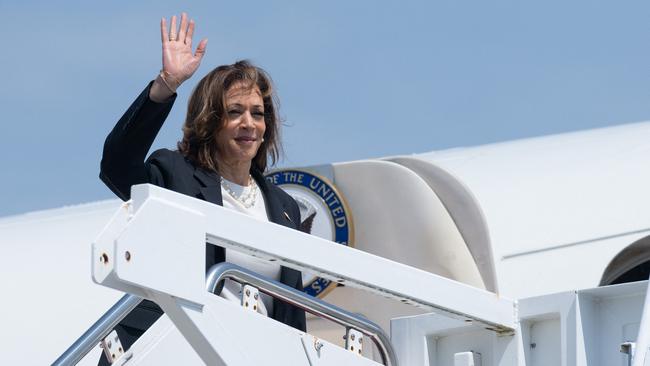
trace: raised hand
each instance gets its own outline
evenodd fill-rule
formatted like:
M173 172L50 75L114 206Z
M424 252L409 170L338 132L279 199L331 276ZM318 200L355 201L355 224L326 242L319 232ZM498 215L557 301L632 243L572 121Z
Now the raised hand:
M180 29L177 29L177 18L175 15L171 17L171 25L168 32L166 19L162 18L161 22L162 58L162 76L165 82L172 92L183 82L191 77L198 68L206 50L207 44L207 39L202 39L193 55L192 50L192 41L195 25L193 20L188 21L187 13L182 13L180 25Z

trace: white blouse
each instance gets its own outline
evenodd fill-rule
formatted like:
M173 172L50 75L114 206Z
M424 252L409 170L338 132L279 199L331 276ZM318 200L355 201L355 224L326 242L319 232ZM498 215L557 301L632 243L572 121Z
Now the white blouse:
M257 258L232 250L226 250L225 255L226 261L240 266L275 280L280 280L280 276L281 266L275 262L271 262ZM221 189L223 200L223 207L242 213L249 215L259 220L268 222L268 218L264 198L259 188L255 188L255 193L254 204L249 208L246 207L222 186ZM241 302L241 285L231 280L225 280L224 287L220 295L222 298L239 303ZM261 301L258 308L259 313L269 316L273 310L273 300L270 296L260 293L261 297ZM238 198L246 195L253 189L253 185L246 186L242 186L224 179L226 183Z

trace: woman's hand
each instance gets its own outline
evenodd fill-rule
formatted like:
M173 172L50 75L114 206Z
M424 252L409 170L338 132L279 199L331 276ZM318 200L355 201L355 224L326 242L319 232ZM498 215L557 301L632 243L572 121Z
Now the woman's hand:
M178 83L176 87L186 80L190 78L197 69L206 50L207 43L207 39L201 40L194 54L192 54L192 41L195 25L193 20L188 21L187 13L182 13L180 25L180 29L177 29L176 24L177 19L175 15L171 17L171 26L168 33L165 17L161 21L161 35L163 54L163 72L165 77L169 76L172 80L164 79L169 83Z
M168 31L166 19L162 18L160 27L161 31L162 49L162 72L155 81L150 91L150 98L155 101L161 102L169 98L184 81L190 78L198 68L206 50L207 44L207 39L202 39L196 49L195 53L192 55L192 41L195 25L193 20L188 21L187 13L182 13L181 17L180 28L177 30L177 18L175 15L171 17L171 26Z

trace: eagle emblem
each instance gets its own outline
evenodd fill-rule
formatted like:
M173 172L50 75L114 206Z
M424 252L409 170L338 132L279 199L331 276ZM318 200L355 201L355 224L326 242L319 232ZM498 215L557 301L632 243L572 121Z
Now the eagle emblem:
M300 209L301 221L299 229L303 232L323 238L344 245L351 245L353 234L350 211L344 199L332 183L327 179L307 170L300 170L292 169L275 171L268 174L266 179L284 190L293 197ZM331 281L303 271L303 284L305 292L313 296L322 296L336 285Z

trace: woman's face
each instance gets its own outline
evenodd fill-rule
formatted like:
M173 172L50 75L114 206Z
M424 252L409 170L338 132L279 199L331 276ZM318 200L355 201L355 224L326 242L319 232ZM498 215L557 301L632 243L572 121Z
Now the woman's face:
M240 82L232 85L226 93L226 109L224 125L218 133L216 137L220 160L231 164L235 163L250 162L255 156L261 144L265 131L264 108L262 96L257 86L250 88Z

